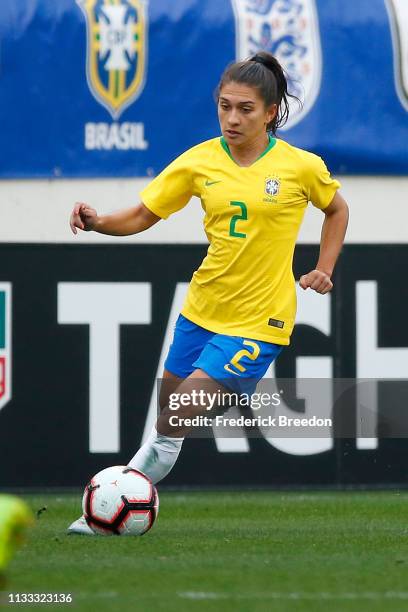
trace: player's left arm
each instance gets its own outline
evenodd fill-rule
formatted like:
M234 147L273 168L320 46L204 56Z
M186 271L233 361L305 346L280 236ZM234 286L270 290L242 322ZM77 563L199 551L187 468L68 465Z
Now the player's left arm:
M334 268L343 244L348 222L349 215L348 206L341 194L337 191L329 205L323 211L325 217L322 228L319 258L315 269L300 278L299 285L304 289L311 288L321 294L327 293L332 289L333 285L331 278Z

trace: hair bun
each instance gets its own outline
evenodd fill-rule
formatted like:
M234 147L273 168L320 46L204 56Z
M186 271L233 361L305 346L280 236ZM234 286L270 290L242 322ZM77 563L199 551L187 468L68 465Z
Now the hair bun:
M264 57L258 54L257 54L249 59L252 61L258 63L263 64L265 67L270 68L270 62L268 62L267 58Z
M260 51L250 58L250 61L264 65L268 69L275 73L282 70L281 66L277 60L273 55L269 53L264 51Z

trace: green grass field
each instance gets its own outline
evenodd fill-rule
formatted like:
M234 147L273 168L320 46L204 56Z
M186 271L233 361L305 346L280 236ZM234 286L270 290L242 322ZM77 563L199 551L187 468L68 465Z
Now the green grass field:
M65 527L79 515L80 498L69 495L41 495L24 497L34 511L46 506L31 532L27 543L18 551L9 568L7 592L60 592L73 594L74 605L34 606L43 609L113 610L160 611L291 611L306 610L315 611L408 610L408 492L331 492L317 493L247 492L238 493L199 492L177 493L163 492L160 496L161 507L157 522L151 531L141 538L65 536Z

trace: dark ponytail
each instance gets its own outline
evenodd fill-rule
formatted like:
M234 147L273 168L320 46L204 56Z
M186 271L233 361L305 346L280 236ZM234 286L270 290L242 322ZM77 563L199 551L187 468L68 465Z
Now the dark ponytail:
M261 51L256 54L247 60L231 64L224 72L222 76L216 92L217 101L221 90L224 85L230 82L243 83L258 89L266 107L268 107L273 104L277 104L278 109L275 118L268 124L266 129L276 135L277 129L285 124L289 115L289 98L296 99L301 105L300 99L288 92L287 78L282 67L276 58L271 54L265 51Z

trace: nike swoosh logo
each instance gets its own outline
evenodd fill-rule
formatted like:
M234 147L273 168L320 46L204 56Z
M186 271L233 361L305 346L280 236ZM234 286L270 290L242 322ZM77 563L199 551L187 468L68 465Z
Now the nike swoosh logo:
M225 364L227 365L224 365L224 369L229 372L237 376L239 376L241 375L230 368L229 364Z
M205 183L205 186L210 186L218 183L222 181L219 180L215 181L210 181L207 179Z

